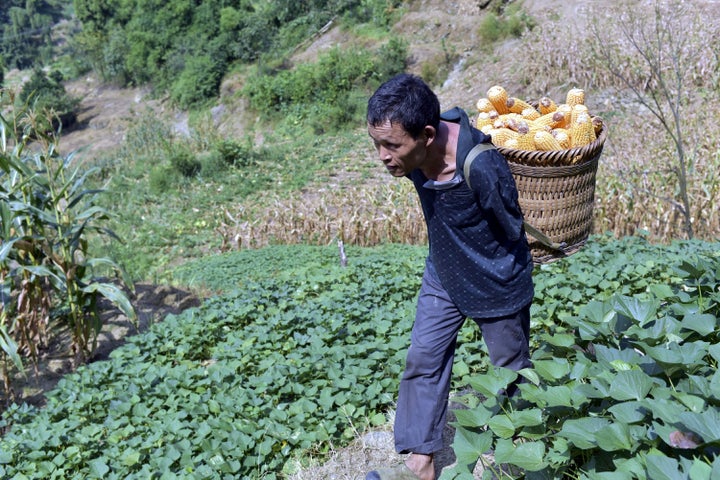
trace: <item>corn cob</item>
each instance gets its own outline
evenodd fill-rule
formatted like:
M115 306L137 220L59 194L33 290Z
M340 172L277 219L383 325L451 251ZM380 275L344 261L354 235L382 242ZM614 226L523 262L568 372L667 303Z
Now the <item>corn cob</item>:
M558 150L562 150L563 148L556 138L549 132L545 130L537 130L534 135L533 138L535 149L543 151Z
M539 102L539 111L542 116L548 113L553 112L557 110L557 105L551 98L547 97L542 97Z
M524 121L519 121L517 127L517 132L520 134L517 138L517 148L523 150L535 150L534 136L535 132L530 129L528 122Z
M506 104L508 97L507 91L501 86L497 85L491 87L487 92L487 97L494 107L497 112L502 115L508 113L509 111Z
M521 115L512 113L508 113L506 114L499 115L494 122L495 128L509 128L516 129L517 123L524 118Z
M570 127L569 132L571 143L571 148L581 147L590 143L596 139L595 132L589 114L585 113L581 113L574 124Z
M541 115L539 111L532 107L531 107L524 109L521 113L522 117L527 120L534 120L540 117Z
M562 128L558 128L551 130L551 133L562 147L562 149L569 149L571 144L569 134L567 130Z
M514 97L509 97L506 101L506 106L510 112L515 113L522 114L523 110L530 108L534 108L530 104L518 98Z
M491 115L491 113L487 112L480 112L476 118L475 126L478 130L487 125L492 125L495 119ZM495 111L496 117L497 115Z
M572 124L576 123L579 116L584 113L589 115L589 111L587 107L585 105L581 104L577 104L572 107L570 122Z
M506 148L513 149L518 149L518 143L517 138L509 138L502 146Z
M543 115L536 119L531 122L537 126L547 126L551 128L556 128L557 126L565 124L565 116L562 112L554 111Z
M488 112L488 114L491 110L495 110L495 108L489 100L485 97L482 97L477 101L476 106L478 112Z
M489 131L491 138L492 143L497 146L505 146L508 140L515 139L519 137L519 133L515 131L508 128L494 128Z
M585 102L585 93L583 89L577 88L572 88L567 92L566 99L566 103L572 107L576 105L583 105Z
M560 121L556 124L554 128L567 128L570 126L572 117L572 107L567 104L560 104L557 108L557 112L562 114Z

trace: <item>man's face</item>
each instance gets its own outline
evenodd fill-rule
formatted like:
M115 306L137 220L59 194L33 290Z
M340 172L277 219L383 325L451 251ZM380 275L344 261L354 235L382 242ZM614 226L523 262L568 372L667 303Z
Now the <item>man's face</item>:
M368 132L373 141L380 158L390 174L396 177L401 177L407 175L413 170L421 166L426 157L427 136L424 132L415 139L399 124L387 121L381 125L377 126L368 125Z

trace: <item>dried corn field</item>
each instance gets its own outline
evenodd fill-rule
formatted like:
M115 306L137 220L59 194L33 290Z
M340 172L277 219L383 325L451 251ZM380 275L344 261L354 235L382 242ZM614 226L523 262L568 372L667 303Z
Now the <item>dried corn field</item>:
M512 71L506 61L495 65L467 62L463 83L449 84L438 91L442 106L450 108L447 99L462 97L458 89L470 90L462 107L473 115L479 91L484 92L491 84L504 83L519 95L535 101L544 96L561 99L569 88L583 85L591 111L602 118L609 131L598 170L595 195L594 233L611 232L617 237L645 233L651 241L663 242L687 236L680 184L678 147L661 121L636 97L664 88L677 88L670 97L679 99L676 113L672 106L658 105L670 131L680 132L690 217L694 237L709 240L720 239L720 130L715 113L720 102L720 57L715 46L720 42L720 23L706 21L720 14L720 4L700 0L688 2L633 2L633 8L614 10L583 8L585 23L568 29L566 20L550 12L537 20L540 25L522 39L523 66ZM385 177L378 166L379 182L346 183L310 197L302 193L290 198L273 197L249 204L228 206L223 224L217 229L225 249L254 248L273 243L307 243L326 244L341 240L348 244L371 245L388 242L426 243L424 222L411 182ZM641 39L651 46L660 44L664 57L679 61L673 65L645 64L642 56L628 54ZM664 70L665 78L679 81L678 85L658 85L652 69ZM469 78L483 81L468 88ZM657 13L664 16L658 24L652 20ZM683 32L682 39L663 36ZM629 80L630 86L619 79L620 75ZM633 91L632 85L639 85L639 91Z

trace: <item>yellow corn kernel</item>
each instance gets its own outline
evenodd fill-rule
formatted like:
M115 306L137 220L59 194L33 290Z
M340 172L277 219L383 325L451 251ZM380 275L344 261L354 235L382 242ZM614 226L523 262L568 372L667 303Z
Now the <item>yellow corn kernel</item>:
M517 138L511 138L506 141L504 145L502 145L503 147L511 149L518 149L518 143Z
M563 148L556 138L549 132L545 130L539 130L534 134L533 138L535 149L545 151L558 150L562 150Z
M489 100L485 97L482 97L477 101L476 106L478 112L485 112L489 113L490 111L495 110L495 108Z
M495 129L494 128L492 124L488 125L486 125L480 128L480 132L481 130L483 134L490 135L491 130Z
M531 107L524 109L521 113L522 117L527 120L534 120L540 117L541 115L539 111L532 107Z
M585 93L583 89L577 88L572 88L567 92L566 99L566 103L572 107L576 105L581 105L585 103Z
M543 115L553 112L557 110L557 105L551 98L547 97L542 97L539 102L538 107L540 114Z
M489 130L488 134L491 136L491 140L494 145L499 146L505 146L508 140L512 139L516 139L519 135L517 132L508 128L494 128Z
M572 107L570 123L573 124L577 122L578 117L582 114L588 114L589 117L589 111L587 107L585 105L581 104L577 104Z
M522 114L523 110L530 108L534 108L530 104L516 97L509 97L506 101L506 105L509 111L513 113Z
M508 99L508 95L506 90L502 86L494 85L488 90L486 95L488 99L492 104L497 112L502 115L503 114L509 113L506 103Z
M488 125L492 125L493 121L493 120L488 112L481 112L476 116L475 127L480 130L483 126Z
M529 132L528 133L520 134L517 138L517 149L523 150L527 150L531 151L536 149L534 139L534 134Z
M590 116L586 113L581 113L574 124L570 127L569 132L571 143L571 148L581 147L590 143L596 139L595 133Z
M569 133L566 129L560 128L556 128L552 130L551 129L551 133L559 143L563 149L569 149L571 144L570 139Z

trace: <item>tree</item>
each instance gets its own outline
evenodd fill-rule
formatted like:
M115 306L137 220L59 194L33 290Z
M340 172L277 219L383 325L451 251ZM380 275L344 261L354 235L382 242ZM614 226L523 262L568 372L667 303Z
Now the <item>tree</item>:
M717 32L708 35L706 18L700 12L691 10L687 2L676 1L669 4L656 1L649 14L637 4L621 9L614 9L611 13L615 22L592 22L590 28L593 54L621 83L632 95L636 101L656 118L661 128L672 142L675 153L675 161L671 168L677 181L677 193L675 198L665 198L683 217L685 233L689 239L694 237L690 200L688 190L690 180L689 169L693 160L690 152L691 124L684 122L686 109L699 100L703 93L693 89L693 79L698 77L698 56L705 52L712 52L716 50ZM617 32L608 31L608 25L616 25Z

